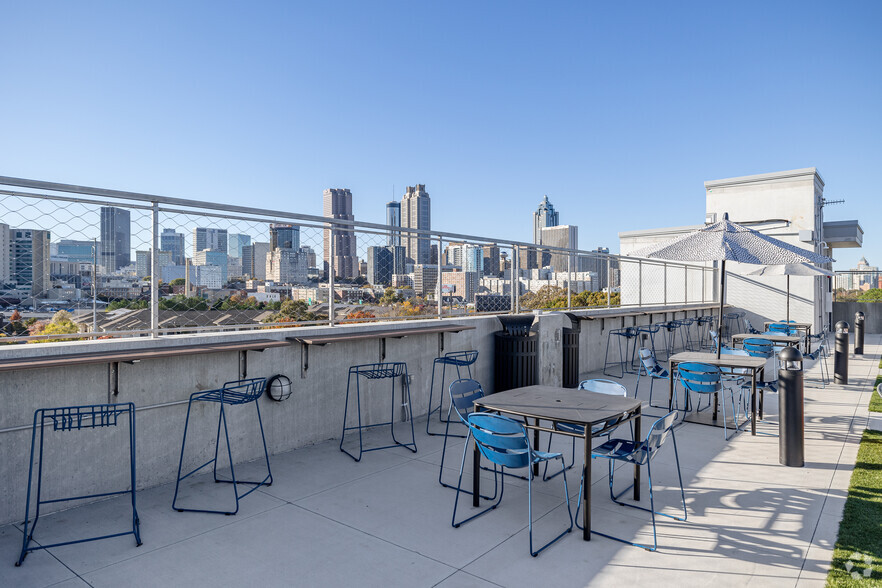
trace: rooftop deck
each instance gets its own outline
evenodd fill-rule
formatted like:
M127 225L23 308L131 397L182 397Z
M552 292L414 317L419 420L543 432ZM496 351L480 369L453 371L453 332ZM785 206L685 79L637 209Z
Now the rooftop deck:
M0 586L91 586L224 585L493 586L677 585L682 586L823 586L860 437L867 421L866 408L882 350L882 336L870 335L863 356L850 362L850 385L820 388L818 365L810 364L806 376L806 467L790 468L778 465L777 417L777 395L766 395L766 418L755 437L743 432L726 442L720 429L687 423L676 430L688 508L688 521L658 520L659 550L653 553L596 536L587 544L575 531L533 559L527 549L526 482L510 479L500 508L455 530L449 525L455 492L437 484L443 437L427 437L422 419L416 422L418 454L396 449L370 453L358 464L338 450L336 439L272 457L274 483L246 497L237 516L174 512L171 507L174 484L137 492L143 545L137 548L130 536L30 553L21 568L12 567L23 541L19 525L0 526ZM36 536L57 541L120 526L128 515L125 499L113 499L41 517ZM652 541L648 513L619 507L608 500L605 467L594 467L592 527L624 537ZM535 531L540 541L565 526L566 510L561 504L562 478L534 484ZM670 443L653 464L657 504L674 513L679 499ZM229 504L229 487L202 476L186 487L188 500ZM445 480L456 481L463 440L453 439L448 447ZM578 468L569 471L569 489L574 499L578 491ZM641 381L640 398L648 399L648 381ZM569 440L559 439L557 449L569 451ZM645 407L645 414L660 415L663 411ZM623 381L632 392L634 377Z

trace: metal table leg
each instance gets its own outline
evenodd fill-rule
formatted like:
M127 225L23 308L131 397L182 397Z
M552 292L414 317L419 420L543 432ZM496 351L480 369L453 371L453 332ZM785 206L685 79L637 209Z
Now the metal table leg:
M582 498L583 502L582 506L583 522L583 540L590 541L591 537L591 519L590 515L591 503L591 468L592 462L591 455L592 443L591 426L585 426L585 433L584 462L582 484Z

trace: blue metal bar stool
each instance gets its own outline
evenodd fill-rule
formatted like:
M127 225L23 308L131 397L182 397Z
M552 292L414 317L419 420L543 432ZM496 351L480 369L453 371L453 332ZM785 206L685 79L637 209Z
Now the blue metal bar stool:
M27 491L25 519L23 525L23 541L20 556L15 565L20 566L29 552L49 548L128 535L134 535L137 547L141 545L139 522L136 506L135 429L135 408L133 403L121 403L119 404L103 404L50 408L38 409L34 414ZM47 425L51 425L51 430L64 433L81 430L114 427L118 426L122 417L123 422L128 421L130 489L63 498L43 499L42 494L43 459ZM41 505L91 498L113 496L130 493L132 508L131 530L99 536L56 543L31 545L35 528L39 518ZM35 503L36 507L33 520L30 519L31 499L34 474L34 458L37 444L39 444ZM66 444L73 447L74 443Z
M710 347L708 341L709 337L709 333L713 328L715 321L713 316L709 315L705 315L698 318L699 344L699 351Z
M639 375L641 368L640 358L636 357L637 353L638 347L643 347L644 335L649 338L649 347L655 355L656 349L654 339L656 333L658 333L661 327L657 324L649 324L636 327L637 331L637 339L632 349L631 365L634 370ZM637 363L635 365L635 359Z
M631 373L626 367L629 355L628 349L633 339L636 343L637 331L636 327L625 327L620 329L612 329L608 331L608 335L603 372L604 375L620 378L624 377L625 373ZM610 339L614 336L616 337L619 351L619 361L609 361ZM621 370L621 375L610 374L607 370L610 365L614 366L618 364ZM622 347L624 339L624 351Z
M741 318L738 312L729 312L722 315L725 328L724 337L725 340L730 340L732 334L737 334L743 332L741 325Z
M363 453L401 446L416 454L415 437L412 414L410 415L411 443L400 443L395 436L395 381L402 380L402 407L409 411L412 405L411 400L406 362L387 362L351 366L348 373L347 386L340 450L350 456L357 462L361 460ZM391 398L390 421L366 425L362 423L360 384L362 378L368 380L391 379ZM393 444L365 449L363 445L363 429L389 425ZM355 377L355 408L357 415L357 425L346 427L349 405L352 378ZM343 447L347 431L358 430L358 455L354 454Z
M658 324L663 331L662 333L665 346L666 357L669 358L673 355L676 348L676 335L680 326L679 322L675 320L672 320Z
M457 379L463 379L461 371L463 367L467 369L468 379L472 378L471 366L477 361L478 351L474 350L467 351L452 351L434 359L433 364L428 407L429 407L426 422L426 433L433 436L439 436L443 433L434 433L429 430L431 415L437 410L440 423L450 423L450 409L446 420L443 416L443 393L446 380L446 370L448 366L456 367ZM433 408L432 403L436 369L437 365L442 365L442 374L441 387L437 408ZM443 435L448 436L448 426ZM465 437L458 434L454 437Z
M174 497L172 507L179 512L200 512L233 515L238 512L240 500L263 485L269 486L273 481L258 400L265 390L266 378L253 378L243 380L227 382L219 389L196 392L190 395L183 437ZM235 406L253 404L257 413L257 419L264 451L267 474L262 480L256 481L239 480L236 478L226 414L228 406ZM219 405L218 421L215 445L214 457L185 474L181 475L191 412L194 402L215 403ZM178 506L177 501L181 481L200 471L211 464L215 483L230 483L234 491L235 503L235 510L194 509ZM230 464L230 479L218 478L218 458L221 441L220 434L223 426L227 457ZM240 495L238 485L254 486Z

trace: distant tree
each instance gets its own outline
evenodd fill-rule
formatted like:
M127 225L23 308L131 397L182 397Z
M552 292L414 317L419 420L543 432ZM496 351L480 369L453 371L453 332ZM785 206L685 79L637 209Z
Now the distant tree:
M374 314L368 311L364 310L356 310L349 312L346 316L346 320L351 320L354 322L367 322L369 321L357 320L353 319L371 319L376 318Z
M79 332L78 326L73 321L69 312L61 310L55 313L50 322L46 323L41 321L33 324L29 331L31 335L44 335L73 334ZM51 341L67 341L72 339L59 338L61 339L54 339L40 340L40 342Z
M857 298L857 302L865 302L882 303L882 289L877 288L873 288L866 291L861 294Z
M22 320L22 316L18 309L14 310L11 316L10 317L10 321L13 322L18 322Z
M181 286L186 284L186 279L184 278L177 278L170 281L169 285L174 286Z

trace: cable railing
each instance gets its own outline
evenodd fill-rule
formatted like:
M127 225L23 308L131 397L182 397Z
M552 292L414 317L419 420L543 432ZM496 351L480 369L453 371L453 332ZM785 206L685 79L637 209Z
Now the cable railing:
M298 213L0 176L0 336L8 343L187 334L397 320L521 312L536 309L633 308L712 303L716 297L714 267L652 260L496 238L315 216Z

